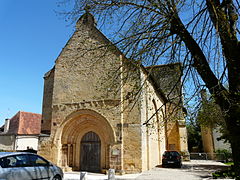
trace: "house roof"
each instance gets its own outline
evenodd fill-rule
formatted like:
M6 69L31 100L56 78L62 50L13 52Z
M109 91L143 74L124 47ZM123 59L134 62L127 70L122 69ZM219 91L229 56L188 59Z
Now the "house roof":
M8 134L17 134L22 135L20 134L29 135L35 135L40 134L41 128L41 114L39 114L28 112L19 111L19 112L10 119L9 129L7 133Z

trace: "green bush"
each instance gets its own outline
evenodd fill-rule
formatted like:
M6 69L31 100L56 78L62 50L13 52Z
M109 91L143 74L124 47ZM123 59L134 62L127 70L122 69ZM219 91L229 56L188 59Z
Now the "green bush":
M225 149L219 149L214 152L221 154L224 154L225 159L228 161L232 159L232 154L229 150Z
M240 179L240 176L235 174L234 170L233 172L233 167L232 165L229 169L228 167L228 170L217 171L213 173L212 172L213 179L224 178L229 178Z

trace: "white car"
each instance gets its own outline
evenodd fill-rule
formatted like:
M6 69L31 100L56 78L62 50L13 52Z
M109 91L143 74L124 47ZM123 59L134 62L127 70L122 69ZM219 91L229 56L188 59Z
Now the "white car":
M0 180L35 180L39 179L44 180L62 180L63 176L63 171L58 167L54 165L42 157L38 155L32 153L24 152L0 152Z

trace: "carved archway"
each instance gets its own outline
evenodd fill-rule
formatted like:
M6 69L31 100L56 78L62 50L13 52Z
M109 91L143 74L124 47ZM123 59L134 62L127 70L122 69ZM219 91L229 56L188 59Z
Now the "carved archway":
M82 153L80 149L81 147L81 142L84 137L88 132L92 132L97 135L101 143L100 150L100 169L109 168L109 146L115 142L115 136L112 128L107 119L102 116L98 113L94 111L90 110L80 110L73 113L68 116L63 126L61 135L62 153L61 158L62 156L62 166L66 167L70 167L74 170L78 170L82 169L81 164L80 158ZM99 168L95 170L99 172Z

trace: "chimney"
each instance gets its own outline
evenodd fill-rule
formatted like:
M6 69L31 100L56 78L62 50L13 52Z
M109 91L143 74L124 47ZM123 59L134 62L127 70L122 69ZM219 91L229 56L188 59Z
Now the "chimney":
M4 129L4 133L7 133L9 129L10 121L10 119L5 119Z

